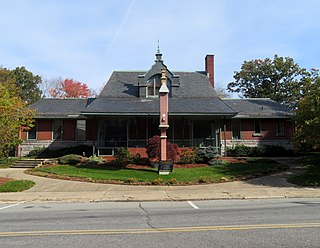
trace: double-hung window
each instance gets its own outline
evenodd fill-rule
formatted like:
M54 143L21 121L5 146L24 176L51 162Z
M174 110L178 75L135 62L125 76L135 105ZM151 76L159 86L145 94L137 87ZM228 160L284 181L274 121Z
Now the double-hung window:
M86 140L86 120L77 120L76 127L76 139L79 140Z
M254 135L260 135L258 136L262 135L261 121L259 119L255 119L257 120L254 120Z
M37 138L37 123L35 122L33 127L30 128L27 132L27 140L36 140Z
M285 134L285 128L284 121L282 120L277 120L276 125L276 135L279 136L284 136Z
M236 119L233 119L232 122L232 139L241 139L241 121Z

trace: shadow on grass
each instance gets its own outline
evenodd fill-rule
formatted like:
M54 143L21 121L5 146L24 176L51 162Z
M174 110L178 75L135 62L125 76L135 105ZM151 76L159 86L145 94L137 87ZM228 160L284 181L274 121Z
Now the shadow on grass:
M273 158L280 166L278 171L271 172L267 175L261 177L250 179L245 182L255 185L267 186L272 187L284 187L299 188L306 187L301 184L296 184L296 181L292 180L293 178L297 177L302 174L306 171L306 165L302 162L301 158L287 157L289 158Z
M150 169L144 168L137 168L139 169L133 168L129 168L125 166L120 166L114 165L107 163L103 164L82 164L76 167L79 168L93 169L102 170L118 171L125 170L140 171L144 172L157 173L158 171L158 170L150 166Z

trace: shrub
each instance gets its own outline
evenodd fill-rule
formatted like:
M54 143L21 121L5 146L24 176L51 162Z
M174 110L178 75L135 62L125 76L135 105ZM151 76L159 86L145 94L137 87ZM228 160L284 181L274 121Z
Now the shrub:
M194 164L196 160L196 152L193 148L193 150L187 149L182 149L179 155L179 163L182 164Z
M295 156L295 152L293 150L287 149L281 146L265 146L266 152L265 156L283 156Z
M142 157L141 156L138 152L137 154L132 157L133 163L137 165L150 165L150 162L148 158Z
M162 178L158 178L152 181L153 186L154 185L161 185L163 183L163 179Z
M176 178L172 178L168 180L168 184L173 184L171 185L177 184L177 179Z
M227 162L223 160L219 159L213 159L209 161L209 165L212 166L216 166L223 165L227 164Z
M93 155L88 158L88 162L95 163L102 163L102 158L101 158L97 156L96 155L95 153L94 155Z
M5 158L0 158L0 168L7 168L12 164L18 160L18 158L14 157L9 157Z
M136 183L137 181L137 179L133 177L132 178L128 178L126 181L126 182L131 184L132 183Z
M81 157L80 155L72 154L68 154L70 155L66 155L59 158L58 160L60 164L64 164L75 165L81 162Z
M113 160L113 164L119 166L124 166L129 164L133 162L133 157L130 152L126 148L122 147L116 149L114 157L116 158Z
M27 157L39 157L46 152L47 152L48 149L44 147L34 147L33 150L32 150L28 153Z
M228 156L237 157L246 157L251 156L253 148L254 147L250 147L242 145L236 145L235 147L231 148L227 148L227 152Z
M219 151L220 150L215 147L211 146L207 146L209 147L201 147L196 149L196 162L199 163L209 163L210 160L214 158L216 158L220 156Z
M227 148L227 150L228 156L239 157L259 157L264 156L268 157L277 156L293 156L295 155L293 151L292 150L288 150L281 146L273 146L269 145L265 146L260 146L252 147L241 145L236 145L235 147L231 148Z
M160 160L161 158L161 143L160 136L154 136L148 140L148 143L146 147L147 153L149 159L155 159ZM179 148L177 144L173 144L169 142L167 142L167 159L170 160L176 160L178 153L178 148Z

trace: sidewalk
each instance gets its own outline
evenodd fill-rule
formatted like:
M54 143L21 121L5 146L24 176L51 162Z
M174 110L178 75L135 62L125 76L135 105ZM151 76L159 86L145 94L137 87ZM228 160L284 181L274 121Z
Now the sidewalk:
M5 177L17 179L26 179L34 181L36 185L27 191L14 193L0 193L0 203L17 202L44 202L48 201L81 202L116 201L166 201L224 199L254 199L269 198L320 197L320 188L300 187L289 183L285 180L289 176L296 173L299 169L292 161L283 159L282 162L290 164L291 169L288 171L268 176L245 181L230 182L206 185L180 186L136 186L126 185L104 184L53 179L29 175L24 173L24 169L0 169L0 177Z

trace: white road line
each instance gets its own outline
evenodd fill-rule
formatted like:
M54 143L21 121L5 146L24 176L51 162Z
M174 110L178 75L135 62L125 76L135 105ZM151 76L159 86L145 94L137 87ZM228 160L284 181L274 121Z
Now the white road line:
M200 208L193 203L194 202L188 201L187 201L188 204L195 209L199 209Z
M15 204L3 207L0 208L0 210L2 210L13 207L20 205L26 202L25 201Z

